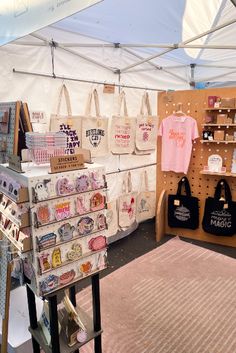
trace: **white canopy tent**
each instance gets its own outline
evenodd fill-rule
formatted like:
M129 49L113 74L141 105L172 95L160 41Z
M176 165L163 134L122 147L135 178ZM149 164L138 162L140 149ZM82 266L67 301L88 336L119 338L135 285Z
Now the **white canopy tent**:
M61 83L65 80L71 95L73 114L84 114L86 98L92 84L108 82L123 86L139 87L143 89L126 89L129 113L132 117L138 115L142 92L146 89L154 89L150 93L153 111L156 115L157 90L191 89L200 85L205 86L209 81L212 85L217 81L236 81L235 51L236 47L236 9L233 0L165 0L149 0L145 1L129 0L105 0L93 6L58 22L6 45L0 48L1 57L0 61L1 77L0 95L2 102L21 99L27 101L31 110L45 110L49 122L50 113L55 112L56 100ZM155 163L155 157L153 154L144 158L133 155L117 157L113 155L96 161L106 164L108 172ZM98 85L101 98L101 110L104 115L110 116L116 112L117 95L102 95L102 85ZM112 174L110 188L113 197L120 193L122 177ZM155 166L150 167L151 188L155 188ZM134 186L139 187L139 174L134 172Z

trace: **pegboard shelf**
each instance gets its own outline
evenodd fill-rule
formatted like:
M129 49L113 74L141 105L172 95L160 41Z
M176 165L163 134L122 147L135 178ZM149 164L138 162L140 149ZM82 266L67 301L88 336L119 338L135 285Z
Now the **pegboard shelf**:
M235 173L227 172L223 173L219 173L207 171L202 170L201 172L200 170L200 174L205 175L220 176L232 177L236 177L236 174Z
M211 143L222 144L220 143L227 144L236 144L236 141L229 141L223 140L219 141L215 140L200 140L201 143Z
M202 127L236 127L236 124L219 124L214 123L210 124L201 124Z
M221 107L219 108L207 108L203 110L208 111L227 111L236 110L236 107L232 108L225 108Z

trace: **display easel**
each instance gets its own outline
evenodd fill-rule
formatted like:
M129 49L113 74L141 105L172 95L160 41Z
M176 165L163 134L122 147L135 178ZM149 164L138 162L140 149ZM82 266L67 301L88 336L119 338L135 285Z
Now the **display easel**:
M25 132L32 131L32 127L29 114L27 103L23 103L20 101L15 102L8 102L0 103L0 110L1 114L7 113L9 117L8 118L8 128L4 132L0 130L0 139L1 147L0 152L1 162L7 161L7 156L12 155L16 155L20 156L21 151L25 146L25 140L24 136Z
M86 324L88 337L86 341L82 343L78 343L71 347L70 348L59 334L58 327L58 310L57 306L58 302L58 296L63 290L59 290L43 298L49 301L49 313L51 337L51 347L49 347L38 324L36 309L35 296L34 292L27 285L27 294L29 311L30 321L30 331L32 336L33 352L36 353L40 353L42 348L45 353L79 353L79 348L90 341L94 339L94 353L102 353L102 345L101 336L102 332L101 325L100 302L99 273L90 276L92 285L93 320L90 319L86 313L82 313L83 319ZM69 287L70 299L73 305L76 306L76 283Z
M230 170L232 161L233 149L236 148L236 142L228 143L200 143L201 136L208 106L208 96L217 96L225 98L231 98L236 97L236 88L222 88L218 89L196 90L191 90L171 92L162 92L158 94L158 107L159 123L163 119L179 109L180 104L183 112L197 120L200 137L193 146L192 156L187 177L189 179L193 196L199 197L200 215L200 224L199 229L195 230L180 229L168 227L167 218L167 210L165 213L166 221L161 233L157 228L156 235L157 241L160 241L164 234L176 235L203 241L236 247L236 236L232 237L221 237L208 234L203 231L201 224L203 216L205 200L207 196L213 196L216 183L222 178L226 178L231 186L232 198L236 201L236 178L228 174L224 175L220 175L202 174L204 166L207 165L208 155L217 153L221 155L228 171ZM166 190L167 195L176 193L178 180L184 175L171 172L162 172L160 163L161 161L161 138L158 138L157 149L157 199L158 201L163 190ZM232 109L230 114L236 113L236 108ZM157 214L157 227L160 220ZM162 216L162 211L158 213ZM227 129L227 125L223 128Z

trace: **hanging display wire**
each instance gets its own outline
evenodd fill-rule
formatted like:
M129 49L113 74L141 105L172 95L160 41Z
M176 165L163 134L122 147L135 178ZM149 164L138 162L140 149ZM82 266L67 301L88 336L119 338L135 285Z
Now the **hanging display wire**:
M75 81L83 83L88 83L102 85L106 84L121 88L139 89L143 90L164 92L165 90L157 88L144 87L138 86L128 85L120 83L118 83L103 81L89 80L76 78L63 76L52 74L47 74L32 72L17 70L13 67L13 73L21 74L26 75L30 75L40 77L52 78L57 79L71 81Z

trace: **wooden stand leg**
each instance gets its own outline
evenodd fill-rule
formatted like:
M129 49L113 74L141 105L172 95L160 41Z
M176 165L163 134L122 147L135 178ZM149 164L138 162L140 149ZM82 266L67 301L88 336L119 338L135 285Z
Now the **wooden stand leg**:
M99 277L99 273L98 273L92 276L92 288L93 308L93 315L94 327L94 331L100 331L101 329L101 322L100 303L100 296ZM102 346L101 335L100 335L94 339L94 349L95 353L102 353Z
M29 312L30 326L32 329L36 329L38 327L37 318L37 313L36 309L35 296L31 289L30 289L28 285L26 285L27 295L28 304ZM32 335L32 339L33 351L35 353L40 353L40 347L38 343L34 338Z
M8 335L9 315L10 298L11 280L11 263L8 263L7 266L7 276L6 281L5 308L5 313L4 318L2 321L2 338L1 353L7 353L8 349Z
M57 296L55 295L53 296L48 298L49 304L49 309L50 325L51 337L52 353L60 353L59 335L58 326L58 321L57 302Z
M73 287L70 287L69 292L69 296L72 303L76 308L76 290L75 286L71 286ZM79 349L77 349L73 352L75 353L79 353Z

